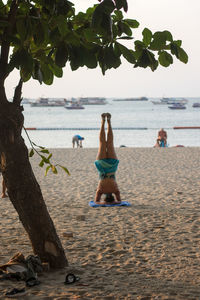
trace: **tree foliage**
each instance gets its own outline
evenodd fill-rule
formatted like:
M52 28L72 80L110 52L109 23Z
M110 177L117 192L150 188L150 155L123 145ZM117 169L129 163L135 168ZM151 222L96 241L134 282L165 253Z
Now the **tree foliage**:
M166 67L173 63L173 56L186 64L188 60L187 54L181 46L181 40L173 40L173 36L169 31L165 31L152 33L150 29L145 28L142 33L142 40L133 41L134 30L139 27L139 22L133 19L124 18L123 13L128 10L128 4L126 0L101 0L92 7L88 8L86 12L80 12L76 14L74 4L67 0L9 0L6 4L0 0L0 43L3 50L5 51L1 53L1 62L5 62L3 68L0 73L4 80L15 68L19 70L21 78L25 82L32 78L48 85L53 83L54 76L58 77L62 77L64 68L68 62L73 71L84 66L91 69L100 66L103 74L109 69L114 68L119 68L123 56L134 68L139 67L145 68L150 67L152 71L156 70L159 64ZM131 50L124 44L124 40L133 40ZM6 60L4 55L6 49L10 49L10 54Z

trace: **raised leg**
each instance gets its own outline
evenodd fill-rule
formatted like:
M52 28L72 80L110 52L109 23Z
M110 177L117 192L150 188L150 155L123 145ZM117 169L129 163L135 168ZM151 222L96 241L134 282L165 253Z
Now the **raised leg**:
M107 158L110 158L117 159L117 156L115 152L113 138L113 133L111 123L111 116L108 112L107 114L107 121L108 125L107 130Z
M106 149L106 145L105 130L105 120L106 114L102 114L101 117L102 117L101 124L100 132L99 137L99 148L96 159L98 160L103 159L107 157Z

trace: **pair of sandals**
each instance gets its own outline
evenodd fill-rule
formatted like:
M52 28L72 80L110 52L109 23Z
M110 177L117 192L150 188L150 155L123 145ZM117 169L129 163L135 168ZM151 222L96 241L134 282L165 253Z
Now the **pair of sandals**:
M107 120L110 120L111 118L111 114L109 113L102 113L101 116L104 121L105 121L105 120L107 116Z

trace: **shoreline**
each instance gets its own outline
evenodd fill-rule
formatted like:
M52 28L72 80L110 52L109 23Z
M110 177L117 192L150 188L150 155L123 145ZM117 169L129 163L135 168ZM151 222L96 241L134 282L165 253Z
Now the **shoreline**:
M51 173L44 177L45 169L41 169L38 165L40 159L35 155L30 159L35 175L42 190L44 199L65 251L70 266L62 270L46 273L39 276L40 285L27 289L28 293L23 299L100 299L106 297L113 299L141 299L145 297L149 299L198 299L200 292L200 272L199 257L200 237L199 233L200 217L199 197L200 185L199 177L200 169L200 147L167 148L125 147L126 148L115 148L120 161L116 177L121 193L122 199L130 202L132 207L91 208L88 204L94 197L98 181L98 175L94 165L97 148L66 149L60 148L48 148L53 154L53 161L65 166L69 169L71 176L65 175L61 168L56 176ZM0 264L6 263L17 252L21 252L26 256L32 254L31 246L28 238L10 201L6 198L0 200L1 218L1 227ZM3 294L12 287L24 287L24 282L12 282L8 281L1 281L0 299L5 299ZM65 275L70 272L80 277L80 281L71 285L64 285ZM72 233L71 237L66 233Z

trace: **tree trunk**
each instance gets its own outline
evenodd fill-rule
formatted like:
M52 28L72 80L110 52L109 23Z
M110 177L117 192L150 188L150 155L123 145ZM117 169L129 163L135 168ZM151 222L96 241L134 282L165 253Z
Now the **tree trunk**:
M43 262L49 262L51 268L64 268L68 263L62 245L58 236L57 235L55 228L44 201L39 184L37 182L30 164L28 154L28 150L21 135L21 132L24 120L22 112L22 107L13 103L1 103L0 108L0 153L2 173L7 187L9 197L19 216L19 218L29 236L32 246L34 254L39 256Z

